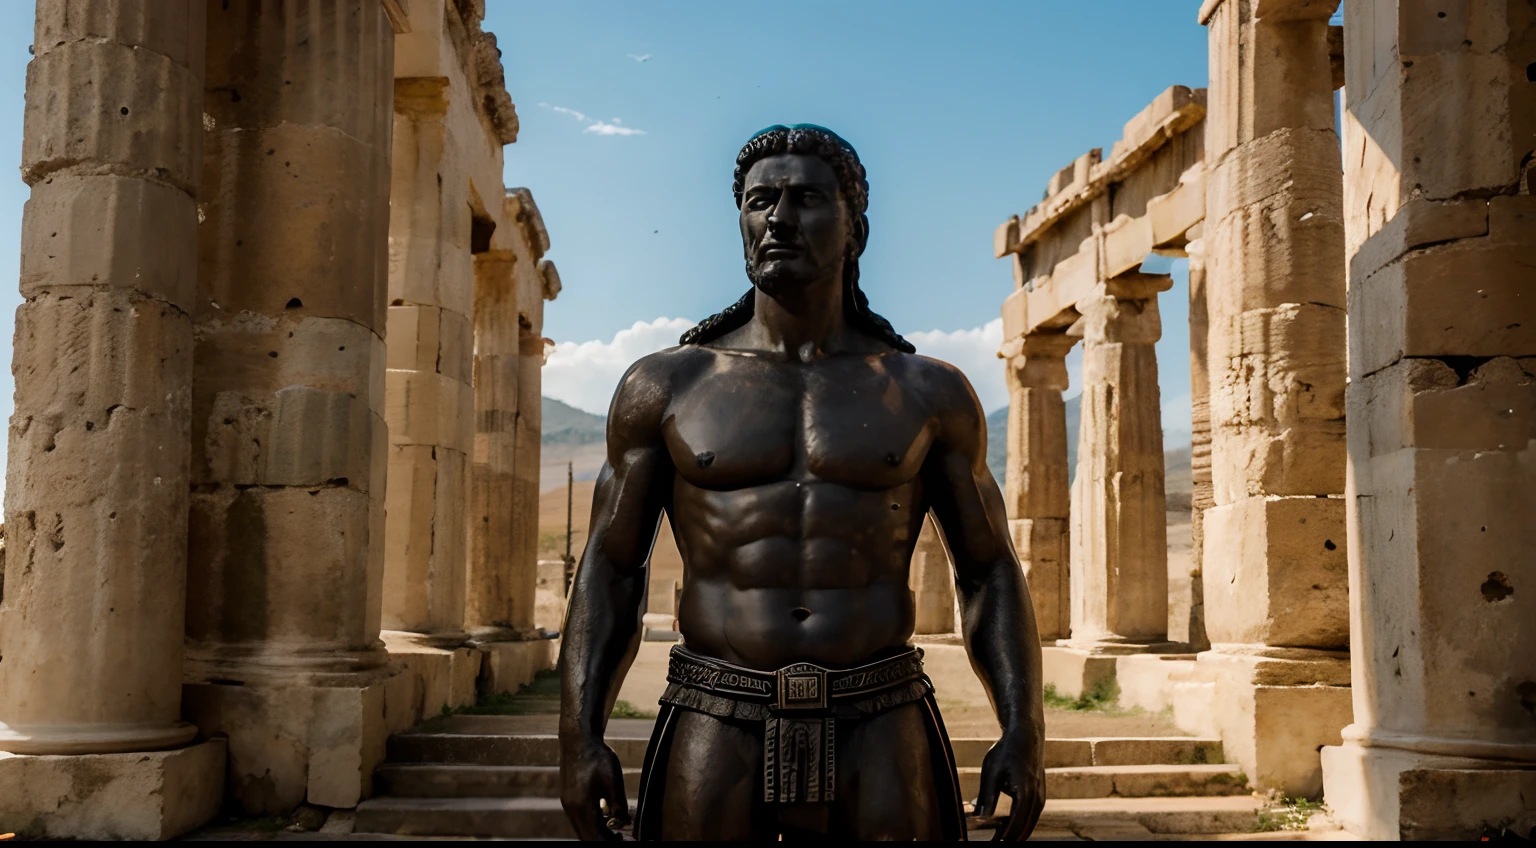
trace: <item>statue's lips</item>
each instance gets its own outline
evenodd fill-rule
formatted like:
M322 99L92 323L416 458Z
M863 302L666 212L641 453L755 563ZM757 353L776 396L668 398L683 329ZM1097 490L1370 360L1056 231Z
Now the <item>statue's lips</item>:
M800 256L803 251L797 246L782 244L763 245L760 249L759 254L764 260L781 259L792 259Z

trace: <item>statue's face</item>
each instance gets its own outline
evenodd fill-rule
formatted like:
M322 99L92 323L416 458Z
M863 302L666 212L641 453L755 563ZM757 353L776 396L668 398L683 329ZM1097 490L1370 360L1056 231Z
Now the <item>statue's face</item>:
M784 153L759 160L747 172L739 215L749 279L769 295L807 285L846 257L850 241L851 216L840 195L836 174L830 165L814 155Z

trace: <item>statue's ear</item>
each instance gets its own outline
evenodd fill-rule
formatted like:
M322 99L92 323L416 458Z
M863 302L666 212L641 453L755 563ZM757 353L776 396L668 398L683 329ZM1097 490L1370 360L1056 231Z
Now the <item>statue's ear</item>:
M853 243L853 258L857 258L862 255L866 247L869 234L869 225L867 215L861 214L853 225L852 239Z

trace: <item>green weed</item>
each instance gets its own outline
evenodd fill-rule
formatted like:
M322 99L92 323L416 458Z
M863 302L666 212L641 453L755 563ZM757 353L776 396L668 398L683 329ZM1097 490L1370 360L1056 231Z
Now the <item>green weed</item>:
M1120 692L1117 682L1113 680L1102 680L1076 699L1060 694L1053 684L1046 684L1043 691L1044 705L1048 708L1079 711L1092 711L1116 714L1125 712L1118 707L1118 697Z
M1254 832L1294 831L1307 830L1309 818L1318 813L1327 812L1323 802L1301 797L1279 797L1272 797L1271 805L1257 812L1257 820L1253 828Z

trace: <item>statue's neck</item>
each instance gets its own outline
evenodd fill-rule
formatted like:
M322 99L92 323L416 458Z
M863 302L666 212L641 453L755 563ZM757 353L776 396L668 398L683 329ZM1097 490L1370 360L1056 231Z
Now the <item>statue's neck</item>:
M805 361L849 350L850 332L844 312L844 301L841 266L835 276L817 280L812 284L772 296L759 289L755 291L752 340L754 347L782 354L790 360Z

